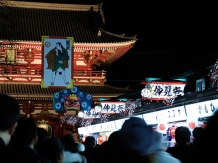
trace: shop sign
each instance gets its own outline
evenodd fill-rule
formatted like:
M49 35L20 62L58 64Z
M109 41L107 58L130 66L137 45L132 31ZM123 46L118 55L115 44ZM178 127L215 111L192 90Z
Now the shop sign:
M184 94L184 88L186 84L187 83L181 82L145 82L141 83L146 85L145 86L141 91L141 95L143 100L149 99L150 100L164 100L170 98L176 98L178 96L183 96Z
M143 118L143 115L134 115L136 116L132 116L134 117Z
M120 113L125 110L125 102L102 102L101 105L101 113L105 113L103 114L107 113L109 114Z
M92 119L97 118L101 118L101 113L97 111L95 110L97 109L91 109L87 111L84 111L84 118L89 119L90 118L94 118Z
M85 127L79 127L78 129L78 133L81 134L85 134Z
M203 102L201 102L193 104L188 105L184 106L186 107L186 112L188 117L199 117L199 118L203 117L207 117L211 116L215 113L218 108L218 101L217 99L215 100L211 100Z
M102 132L103 127L102 124L102 123L94 125L96 126L96 131L98 132Z
M143 117L146 123L149 124L156 124L157 122L155 114L155 112L153 112L151 113L143 114Z
M161 121L172 122L177 121L181 121L186 119L186 115L184 106L179 106L181 107L177 107L164 110L154 112L145 114L143 114L143 117L146 122L146 123L151 124L156 124Z
M125 119L115 120L116 129L118 130L122 128L122 126L125 121L126 120L129 118L125 118Z
M109 122L107 122L102 124L102 131L114 131L115 129L115 122L113 121Z

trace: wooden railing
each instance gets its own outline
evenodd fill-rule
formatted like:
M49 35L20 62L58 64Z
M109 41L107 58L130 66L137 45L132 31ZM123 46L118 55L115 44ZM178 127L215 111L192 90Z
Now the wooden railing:
M41 80L41 68L33 68L35 69L24 67L10 66L0 65L0 83L1 81L6 82L14 82L12 81L19 82L28 82L39 83ZM105 79L106 71L102 71L78 70L74 70L73 73L74 83L77 84L92 84L93 82L101 84L105 82ZM20 80L21 78L26 80Z

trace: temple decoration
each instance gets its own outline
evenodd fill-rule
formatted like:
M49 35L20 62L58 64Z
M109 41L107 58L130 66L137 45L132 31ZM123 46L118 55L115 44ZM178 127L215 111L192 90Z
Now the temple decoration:
M216 62L214 65L213 65L208 75L213 82L214 85L217 81L218 79L218 58Z
M91 108L93 103L92 95L88 93L82 91L77 87L75 86L71 89L64 89L61 91L60 92L56 92L53 96L53 102L54 110L57 112L62 112L77 111L77 112L81 110L82 111L90 111Z
M61 137L66 133L61 123L65 123L72 125L78 125L85 126L90 124L95 118L97 122L103 121L107 121L110 114L99 112L99 108L95 108L94 105L87 104L85 99L88 94L88 98L93 97L92 101L96 100L101 97L111 100L111 97L116 97L128 92L130 89L123 89L113 88L105 84L106 78L106 70L96 70L96 66L108 66L121 57L133 47L137 40L136 36L131 37L112 33L108 31L104 30L104 13L102 9L102 4L78 5L80 4L59 4L39 2L10 1L10 4L5 1L4 5L0 5L4 18L13 13L10 20L0 20L1 24L6 24L0 26L0 30L5 32L0 32L0 93L4 93L12 96L18 100L22 115L33 118L37 120L46 120L51 125L54 137ZM58 61L56 67L51 69L52 58L56 48ZM75 89L74 85L78 86L83 90L90 93L74 93ZM57 26L56 15L58 14L63 23ZM96 29L86 25L87 21L94 22ZM74 36L74 41L73 38L45 37L48 36ZM68 57L68 67L64 65L64 59L62 64L62 59ZM53 26L57 30L50 30ZM61 71L57 68L62 67ZM34 20L42 20L41 22Z
M184 90L186 83L184 82L160 82L155 81L151 82L143 82L140 84L145 84L145 86L141 91L142 100L147 101L154 101L152 100L160 101L164 101L162 102L166 105L172 105L176 97L185 95L184 94Z
M48 133L49 137L53 136L52 135L52 128L48 123L48 121L47 121L43 119L44 120L38 120L37 128L38 126L38 128L42 128L46 130Z
M10 64L13 65L16 63L17 51L16 49L6 49L6 64Z
M42 39L42 74L41 87L44 88L53 88L57 87L62 88L72 88L73 86L73 56L73 37L61 37L43 36Z

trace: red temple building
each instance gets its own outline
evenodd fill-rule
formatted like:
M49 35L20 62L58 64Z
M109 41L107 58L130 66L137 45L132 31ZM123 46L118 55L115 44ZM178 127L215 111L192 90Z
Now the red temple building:
M82 89L82 90L91 94L95 100L101 97L109 98L121 95L129 91L128 88L118 88L103 84L107 81L105 77L106 71L96 71L96 66L109 65L122 56L131 48L132 48L137 40L136 36L130 37L125 37L125 35L114 34L107 31L103 30L105 22L104 15L102 8L102 4L92 5L64 4L57 4L29 2L7 1L0 1L0 12L2 17L0 21L0 92L11 95L19 101L21 113L28 117L32 116L40 123L47 123L51 126L55 137L59 137L63 135L64 131L63 127L60 123L60 113L55 113L52 104L52 97L54 93L62 90L55 88L41 88L40 84L41 78L41 66L42 46L41 42L42 36L67 36L74 37L74 56L73 73L74 84Z

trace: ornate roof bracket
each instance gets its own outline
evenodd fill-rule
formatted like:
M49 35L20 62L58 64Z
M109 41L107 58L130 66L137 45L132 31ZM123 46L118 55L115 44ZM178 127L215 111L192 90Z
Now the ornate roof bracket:
M96 67L94 65L100 66L101 62L105 62L107 59L107 58L112 54L107 52L109 51L97 50L87 50L86 49L85 54L83 54L85 60L87 64L91 64L90 65L94 70Z

